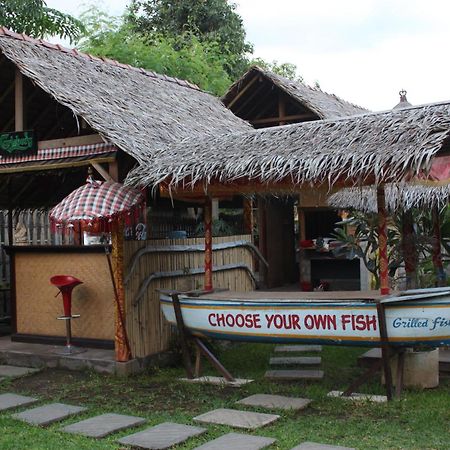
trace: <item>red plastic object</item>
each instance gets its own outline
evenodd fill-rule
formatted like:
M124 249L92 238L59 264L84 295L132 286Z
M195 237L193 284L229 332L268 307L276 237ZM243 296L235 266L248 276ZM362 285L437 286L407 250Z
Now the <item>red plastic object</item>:
M71 296L73 288L80 284L83 284L83 282L76 278L72 276L68 275L56 275L50 278L50 283L59 288L59 289L63 296L64 314L65 317L71 317Z
M302 291L312 291L312 283L308 282L301 282L300 285Z

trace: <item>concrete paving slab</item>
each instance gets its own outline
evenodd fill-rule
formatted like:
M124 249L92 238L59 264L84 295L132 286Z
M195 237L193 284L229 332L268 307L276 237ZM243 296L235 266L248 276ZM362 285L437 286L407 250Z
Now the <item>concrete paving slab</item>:
M12 417L26 422L35 425L45 426L55 422L60 421L68 417L85 411L88 408L58 403L54 403L26 410L20 413L13 414Z
M38 401L38 399L31 397L24 396L10 393L0 394L0 411L2 411L22 406L30 405Z
M240 387L246 384L253 382L253 380L249 379L236 379L233 381L229 381L222 377L212 376L204 376L200 377L191 379L187 378L180 378L181 381L192 383L209 384L223 386L236 387Z
M40 369L25 367L21 367L9 365L0 365L0 377L19 377L27 375L32 374L39 371Z
M292 450L356 450L355 448L351 448L347 447L339 446L309 442L305 442L293 448Z
M326 395L329 397L335 397L340 398L345 400L362 401L369 401L373 402L382 403L387 402L387 396L381 395L377 395L357 393L353 393L349 396L342 396L343 391L331 391Z
M190 438L206 432L206 429L201 427L195 427L181 424L166 422L137 433L119 439L118 442L122 444L145 449L151 449L155 450L166 449L175 445L183 442Z
M254 406L271 409L298 410L304 409L310 404L312 400L303 398L290 397L277 395L261 394L256 394L243 399L236 402L238 404L249 406Z
M131 427L142 425L146 420L142 418L138 417L117 414L107 413L84 420L64 427L61 430L65 432L77 434L95 438L100 438L121 430Z
M275 347L274 351L278 353L279 352L284 352L288 353L297 352L318 352L322 351L322 346L318 345L279 345Z
M265 378L271 380L281 381L302 380L321 380L324 376L324 372L321 370L270 370L265 373Z
M293 357L271 357L269 361L269 365L320 365L322 361L322 357L312 357L308 356L304 357L299 357L295 356Z
M277 439L264 437L247 435L238 433L229 433L196 448L193 450L228 450L232 449L245 450L257 450L262 449L274 443Z
M279 415L260 413L222 408L207 412L194 418L194 421L207 424L213 423L214 424L226 425L234 427L253 430L269 424L279 419Z

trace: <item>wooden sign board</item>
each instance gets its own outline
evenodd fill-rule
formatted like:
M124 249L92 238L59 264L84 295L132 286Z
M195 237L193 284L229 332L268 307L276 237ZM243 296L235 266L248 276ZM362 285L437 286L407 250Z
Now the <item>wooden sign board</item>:
M37 135L32 131L19 131L21 132L0 133L0 155L7 158L12 158L37 154L38 148Z

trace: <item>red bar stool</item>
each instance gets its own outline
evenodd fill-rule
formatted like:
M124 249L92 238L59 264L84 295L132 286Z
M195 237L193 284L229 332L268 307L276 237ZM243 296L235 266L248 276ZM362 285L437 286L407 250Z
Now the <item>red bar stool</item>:
M85 349L81 349L72 345L71 322L72 319L81 317L79 314L72 316L71 309L72 290L78 285L83 284L83 282L73 276L67 275L56 275L50 278L50 283L59 289L58 296L61 292L63 298L64 316L57 318L60 320L66 320L66 347L58 353L65 354L71 354L80 353L86 351Z

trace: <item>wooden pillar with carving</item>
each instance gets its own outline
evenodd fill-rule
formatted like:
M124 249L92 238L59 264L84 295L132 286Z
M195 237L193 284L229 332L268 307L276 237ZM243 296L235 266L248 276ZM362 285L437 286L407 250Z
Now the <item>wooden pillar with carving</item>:
M204 207L204 219L205 241L205 264L204 287L204 291L210 291L213 289L212 274L212 233L212 200L208 197L205 202Z
M437 206L433 206L432 209L433 242L432 259L437 279L437 286L446 286L446 276L443 265L441 249L441 236L440 223L439 210Z
M384 185L378 185L377 190L378 223L379 266L380 288L381 295L387 295L390 293L389 284L388 261L387 231L387 218L385 200L385 192Z

